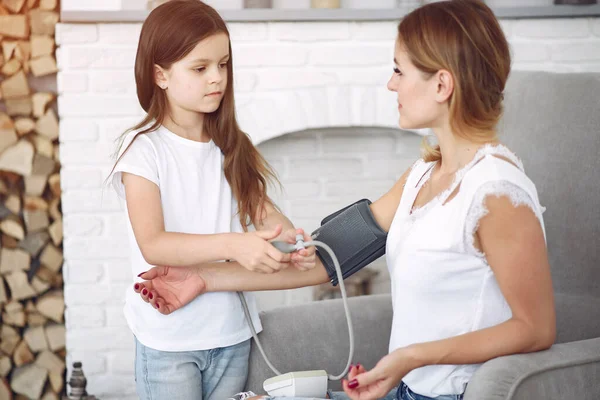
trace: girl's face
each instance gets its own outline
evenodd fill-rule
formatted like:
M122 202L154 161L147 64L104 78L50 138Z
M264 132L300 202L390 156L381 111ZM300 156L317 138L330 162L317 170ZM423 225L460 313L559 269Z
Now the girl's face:
M167 70L156 65L156 82L158 86L166 90L169 106L200 113L210 113L217 110L224 95L228 82L227 70L229 57L229 37L224 33L219 33L208 37L197 44L194 49L183 58L175 63Z
M407 53L398 41L396 41L394 61L394 71L387 85L389 90L397 93L397 99L399 115L399 124L401 129L416 129L431 128L438 124L443 109L440 106L438 85L436 74L429 76L421 71L411 62Z

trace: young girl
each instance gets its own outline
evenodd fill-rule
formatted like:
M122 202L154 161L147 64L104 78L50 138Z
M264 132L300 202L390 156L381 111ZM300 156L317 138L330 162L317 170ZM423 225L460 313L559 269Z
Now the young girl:
M555 338L555 311L542 214L535 186L526 175L519 159L498 141L495 128L502 113L503 92L510 70L510 55L508 43L494 14L481 0L454 0L431 3L409 13L399 25L394 58L394 71L388 83L389 90L396 92L401 128L432 128L439 146L426 146L422 156L384 196L370 206L379 225L388 232L386 254L392 287L393 317L388 354L368 371L360 365L353 367L343 385L345 393L331 393L333 399L373 400L378 399L461 400L470 379L481 364L495 357L549 349ZM177 309L177 301L186 302L202 293L225 290L261 290L312 285L329 280L327 273L322 266L303 273L288 268L265 279L232 263L221 269L209 264L186 270L156 267L141 276L148 280L141 285L153 296L141 295L144 300L160 305L164 314Z
M299 269L311 268L314 264L314 249L291 258L275 249L268 241L278 237L286 227L282 240L296 235L291 223L276 210L266 193L267 182L273 175L267 164L236 123L234 107L231 45L226 25L214 9L197 0L172 0L152 11L142 27L135 65L135 75L139 102L148 115L141 123L125 133L118 159L110 177L116 191L126 202L133 274L137 275L154 264L185 267L207 262L234 260L250 271L273 272L286 267L291 262ZM194 300L176 313L166 316L148 308L142 299L131 290L126 294L125 317L136 338L135 374L138 396L143 399L222 400L242 390L246 379L251 333L236 293L213 293ZM247 296L254 326L261 329L254 300ZM247 233L249 222L262 231Z

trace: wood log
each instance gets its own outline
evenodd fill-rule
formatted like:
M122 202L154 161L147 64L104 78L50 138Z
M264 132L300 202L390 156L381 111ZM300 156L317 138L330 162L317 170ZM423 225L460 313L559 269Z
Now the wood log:
M52 244L48 244L40 256L40 260L41 264L49 269L55 273L59 272L62 266L63 262L63 255L61 251Z
M23 208L26 210L35 211L42 210L47 211L49 207L47 201L40 197L30 196L25 196L24 199Z
M16 239L10 236L3 234L2 233L1 238L3 247L9 249L17 249L19 246L19 241Z
M51 11L56 9L58 2L58 0L40 0L40 6L39 4L40 9Z
M19 242L19 247L29 253L31 257L36 257L50 239L50 238L47 232L37 232L32 234L28 234L25 239Z
M42 327L47 323L48 319L42 315L36 312L29 312L31 313L27 313L27 325L31 327L35 327L39 326ZM40 293L38 292L38 294L42 294Z
M59 19L59 14L56 12L37 9L31 9L29 13L31 27L31 33L33 34L54 36L55 30L55 26Z
M23 97L11 99L6 99L5 102L6 108L8 115L13 116L30 116L33 111L32 101L30 96Z
M14 214L19 214L21 210L21 201L20 196L14 194L10 194L6 199L4 205Z
M35 364L45 369L49 372L52 372L58 374L62 374L65 369L65 362L59 358L52 352L48 350L44 350L36 357Z
M40 134L51 140L54 140L58 138L58 133L59 129L58 120L55 113L53 109L48 109L46 113L36 121L36 131Z
M0 35L9 36L9 37L25 39L29 37L29 26L25 15L0 15Z
M28 346L26 341L22 340L17 346L14 352L13 357L13 361L16 367L19 367L30 363L34 361L34 356Z
M0 310L2 304L7 302L8 300L5 287L4 280L0 275Z
M13 400L13 398L11 390L8 384L4 379L0 379L0 399L5 400Z
M49 227L50 222L49 221L48 214L45 210L41 210L33 211L27 210L23 212L23 217L28 234L29 233L45 230Z
M19 240L22 240L24 237L24 230L17 216L9 216L3 220L0 224L0 230L6 234Z
M21 70L22 65L21 63L18 59L14 58L9 61L5 63L1 70L2 74L6 76L11 76L15 74L20 70Z
M4 6L13 13L16 14L20 13L23 6L25 4L25 0L2 0L3 6Z
M4 276L9 287L11 294L11 298L14 300L21 300L31 298L36 296L35 290L30 286L26 272L20 271L14 271ZM38 308L39 311L39 305Z
M15 57L21 61L22 61L24 65L31 57L31 44L29 40L19 40L18 43L17 47L15 50Z
M48 158L53 158L53 154L54 148L51 140L43 136L37 134L33 136L33 143L37 154L44 156Z
M21 70L10 77L4 80L0 84L4 99L13 99L25 96L29 96L31 92L29 86L25 73Z
M51 284L52 281L54 277L55 273L43 265L41 263L35 274L38 278L49 284Z
M1 44L2 49L2 53L4 60L4 62L8 62L13 56L14 52L18 45L18 41L4 40L3 40Z
M0 112L0 154L6 149L14 145L18 140L18 138L15 125L10 117L6 114Z
M2 318L3 322L10 325L19 327L23 327L25 326L26 318L25 312L22 310L18 311L10 312L3 312L2 314ZM8 354L7 352L4 353Z
M27 0L27 7L28 9L32 9L36 7L38 3L38 0Z
M7 356L1 356L0 359L0 377L4 378L5 377L6 377L12 368L12 364L11 359Z
M59 246L62 243L63 239L63 224L62 219L57 219L52 223L48 229L48 231L53 242L55 246Z
M31 58L37 58L43 56L50 56L54 54L55 40L51 36L45 35L32 35L30 39L31 47Z
M39 154L35 154L32 165L32 175L39 175L48 177L50 175L54 172L56 166L56 162L51 158Z
M6 325L7 321L3 321L6 323L1 327L0 334L0 350L5 354L11 357L14 351L21 339L18 332L15 329L8 325Z
M33 175L24 177L25 187L25 193L29 196L41 196L45 189L47 182L47 177L40 175Z
M14 123L16 131L20 136L26 135L34 130L36 125L34 120L30 118L17 118Z
M57 394L50 389L47 389L43 396L42 396L41 400L60 400ZM52 383L52 375L54 374L49 374L48 378L51 384L51 388L55 387ZM55 392L59 393L63 390Z
M13 391L26 397L32 399L36 399L40 398L47 380L48 372L43 368L34 364L30 364L14 370L11 380L11 387Z
M30 265L31 261L30 255L22 249L14 249L2 248L0 251L0 274L5 275L12 272L17 271L26 271L30 269Z
M29 62L29 66L33 75L36 77L52 74L56 73L58 71L56 62L53 56L49 55L47 56L42 56L38 58L33 59Z
M25 330L23 336L29 347L35 354L43 350L48 350L48 345L44 329L43 327L30 327Z
M50 385L54 393L61 393L63 389L64 385L64 380L63 373L49 372L49 377Z
M59 322L63 322L64 308L64 299L62 293L58 291L54 291L45 294L37 299L36 305L39 313L45 316L54 321Z
M37 92L32 95L33 109L33 113L35 117L42 117L46 112L47 107L50 102L54 99L54 95L52 93L44 92Z
M46 337L47 337L50 349L54 352L65 348L65 344L66 332L64 325L53 324L45 326L46 333Z
M21 139L14 145L6 149L0 156L0 169L7 171L11 171L21 175L27 176L31 174L34 151L33 145L28 141L24 139Z
M60 197L56 197L50 201L49 206L49 213L52 219L55 220L62 219L62 214L60 210L60 205L61 200Z
M41 279L36 275L37 276L33 276L31 281L31 285L34 289L38 295L40 295L44 293L51 288L51 284ZM30 313L29 312L28 317L32 315L34 313Z
M60 198L62 191L61 193L60 175L59 173L55 173L48 178L48 182L50 189L52 193L55 197Z

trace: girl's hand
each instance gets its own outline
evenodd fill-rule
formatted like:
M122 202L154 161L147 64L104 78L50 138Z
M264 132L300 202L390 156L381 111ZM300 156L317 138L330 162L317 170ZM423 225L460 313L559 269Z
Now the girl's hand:
M348 375L348 380L342 380L344 391L352 400L374 400L383 398L393 389L398 386L404 376L417 367L414 359L410 357L408 348L400 348L382 358L372 370L368 371L361 367L351 369Z
M289 266L291 255L282 253L268 242L274 239L280 235L282 231L282 225L277 225L274 229L243 233L244 234L235 234L232 245L233 259L245 268L251 271L265 273L271 273L276 272Z
M206 288L206 283L199 273L198 268L188 267L173 267L157 266L139 275L145 281L134 284L134 291L140 294L143 300L151 304L156 310L165 315L167 315L189 303L197 297L205 292Z
M305 271L312 269L316 266L316 250L314 246L310 246L305 249L291 253L291 262L294 267L300 270ZM305 242L311 241L313 239L299 227L298 229L289 229L282 233L280 239L289 243L296 244L296 234L302 234Z

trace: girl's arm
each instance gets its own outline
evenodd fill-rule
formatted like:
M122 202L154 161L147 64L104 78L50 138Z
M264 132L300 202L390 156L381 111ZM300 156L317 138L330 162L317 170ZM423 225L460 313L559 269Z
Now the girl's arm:
M196 266L191 269L173 268L162 266L155 267L139 276L145 281L136 283L134 290L139 293L144 300L149 302L163 314L168 314L184 306L198 296L206 292L223 291L251 291L289 289L315 285L328 282L329 278L327 273L319 258L315 257L315 267L307 271L300 271L295 268L284 269L275 274L267 275L253 273L244 269L237 262L225 263L206 263ZM407 170L390 191L372 204L371 209L381 227L388 231L402 194L404 186L410 170Z
M396 350L385 357L370 371L354 376L355 382L346 383L344 387L352 399L370 398L391 389L412 369L435 364L478 364L500 356L544 350L553 344L556 335L554 300L546 246L540 223L531 209L525 206L513 207L510 198L490 196L485 200L489 213L481 219L477 234L481 248L486 255L500 288L512 311L512 316L509 320L492 327L441 340L416 344Z
M187 266L228 259L235 259L245 267L262 272L272 272L285 267L290 258L273 247L268 241L278 236L281 232L281 227L268 231L262 231L249 233L191 234L171 232L165 232L164 221L159 189L157 185L142 177L124 172L122 178L125 188L127 206L130 220L137 243L146 261L152 265Z

